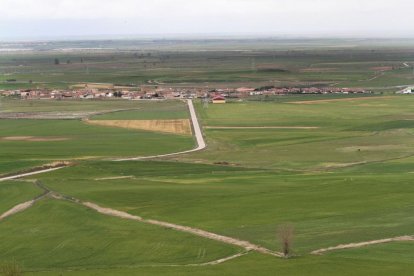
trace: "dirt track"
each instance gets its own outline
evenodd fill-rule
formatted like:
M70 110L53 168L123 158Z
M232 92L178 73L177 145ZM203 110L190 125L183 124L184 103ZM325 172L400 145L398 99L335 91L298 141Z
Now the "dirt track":
M9 180L20 178L33 175L45 173L61 169L65 167L66 166L62 166L60 167L52 168L36 171L25 173L9 176L1 178L0 177L0 182L4 181Z
M13 215L24 211L29 208L33 206L33 204L46 196L49 192L47 191L46 190L44 194L37 197L32 200L22 203L19 204L15 206L9 210L4 213L0 215L0 221L1 221L6 218Z
M185 151L158 155L150 156L137 157L120 159L113 160L118 162L127 161L131 161L142 160L158 158L168 157L185 154L199 151L205 149L206 147L207 146L202 133L199 122L197 118L194 106L192 100L187 100L188 107L190 112L193 131L195 138L196 138L197 146L193 149Z
M248 251L252 250L261 253L278 257L282 257L282 254L278 252L274 252L266 248L251 243L247 241L240 240L233 238L213 233L199 229L180 225L170 223L156 220L148 220L141 217L132 215L125 212L120 211L108 208L105 208L93 203L85 202L81 204L100 213L106 215L126 219L133 220L141 222L159 226L172 229L179 231L188 233L202 237L237 246L242 247Z
M25 202L17 205L11 209L7 211L1 215L0 216L0 221L10 216L23 211L31 207L35 202L35 200L30 200L32 201Z
M403 241L414 241L414 236L402 236L398 237L390 238L385 239L375 240L364 242L357 243L343 244L337 246L325 248L317 250L311 252L311 254L318 255L320 255L326 252L330 251L346 249L358 248L367 246L372 245L385 243Z

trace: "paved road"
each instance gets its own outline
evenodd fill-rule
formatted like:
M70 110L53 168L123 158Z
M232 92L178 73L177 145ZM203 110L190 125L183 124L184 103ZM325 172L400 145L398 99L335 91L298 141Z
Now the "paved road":
M194 134L197 144L196 148L190 150L172 153L151 156L139 157L121 159L113 160L116 161L128 161L141 160L157 158L174 156L183 154L190 153L202 150L206 148L206 143L204 139L196 113L193 102L192 100L187 100L188 107L190 112L192 125Z

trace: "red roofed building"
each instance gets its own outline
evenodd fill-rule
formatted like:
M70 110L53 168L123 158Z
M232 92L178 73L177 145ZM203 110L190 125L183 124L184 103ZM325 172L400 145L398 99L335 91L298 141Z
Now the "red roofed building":
M213 104L222 104L226 103L226 99L222 96L215 96L212 100Z

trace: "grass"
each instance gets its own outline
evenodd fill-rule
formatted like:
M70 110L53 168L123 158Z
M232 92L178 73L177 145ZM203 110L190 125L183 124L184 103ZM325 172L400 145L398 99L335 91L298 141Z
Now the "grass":
M412 114L414 98L399 96L384 98L371 97L366 99L353 98L349 101L314 102L310 104L295 104L288 102L252 102L232 103L224 105L210 105L207 109L198 104L198 110L203 126L222 126L257 127L264 126L317 127L313 129L204 129L209 146L207 150L192 156L180 158L186 161L201 160L207 163L216 162L227 162L249 167L270 168L289 170L324 170L351 165L355 163L361 163L385 160L407 156L414 154L414 149L411 142L413 133Z
M141 104L139 110L129 111L124 111L106 114L102 115L92 116L91 119L96 120L157 120L170 119L168 120L177 119L185 119L189 118L187 105L182 102L170 102L167 104L162 103L148 104Z
M6 98L1 100L0 112L83 112L98 112L125 109L135 109L140 111L133 114L142 114L143 118L148 119L163 119L164 117L168 117L186 118L188 117L186 104L179 101L170 101L166 102L162 101L139 101L117 100L65 100L59 101L53 100L26 100L8 99ZM106 115L107 116L116 116L118 113ZM123 112L119 112L121 115Z
M351 259L366 260L370 260L381 261L387 263L391 263L395 262L403 264L412 264L414 259L414 254L413 250L412 242L395 242L391 243L379 244L367 247L336 251L328 253L330 256L347 258Z
M152 155L184 150L191 148L194 143L193 138L176 135L172 135L124 129L88 125L79 120L10 120L4 119L0 122L0 174L19 170L44 163L50 160L96 158L111 157ZM184 118L188 118L187 104L178 101L158 102L147 101L141 102L111 100L101 101L78 101L74 100L64 101L29 101L7 100L2 103L2 112L50 112L67 113L76 112L98 112L132 108L136 111L117 112L95 117L103 119L111 118L126 119L130 118L137 119ZM45 141L31 141L30 139L19 141L6 140L1 138L27 136L39 137ZM62 141L53 141L53 138L60 138Z
M4 160L0 160L0 176L6 174L18 172L22 171L38 166L43 165L44 162L37 160L38 161L32 160L16 160L10 161Z
M239 249L169 230L104 216L70 203L44 199L30 209L0 223L0 261L16 260L28 274L42 275L62 273L66 275L235 275L368 275L413 274L412 251L409 243L396 243L329 253L322 256L309 256L312 250L336 245L412 234L414 224L413 185L414 146L412 142L414 132L413 117L414 98L406 96L359 98L343 101L336 96L296 96L257 101L233 102L223 105L196 106L202 126L308 126L316 129L203 129L209 146L206 150L161 161L113 162L102 160L79 160L76 166L37 176L45 185L64 194L136 215L199 228L250 241L274 250L281 250L276 235L279 226L288 223L295 227L293 250L297 257L285 260L253 253L217 266L197 267L161 267L166 264L180 265L203 262L236 253ZM0 120L1 136L69 137L69 140L56 142L0 141L1 171L15 170L45 160L66 158L149 155L191 148L193 139L178 136L90 126L76 120ZM143 103L116 101L90 101L46 102L7 101L1 106L13 112L92 111L131 108L137 109L98 116L94 119L168 119L188 116L185 105L179 102ZM269 78L271 73L233 72L229 69L242 59L251 66L251 51L228 59L225 52L221 61L212 60L209 74L187 72L203 66L194 62L179 72L165 75L166 69L148 70L151 78L169 78L180 81L196 80L251 79ZM379 64L380 53L374 53L361 63L338 61L338 52L319 60L315 67L337 67L337 71L320 74L309 72L299 76L314 81L333 79L356 85L359 79L368 79L372 73L360 73ZM4 208L34 195L26 182L6 182L0 185L0 196L10 197ZM290 62L290 73L275 72L275 77L297 82L296 68L314 63L316 58L298 54ZM104 55L96 58L94 66L103 72L89 76L104 78L111 70L99 67ZM376 85L395 74L408 74L397 69L373 81ZM337 101L296 104L292 102L337 98ZM397 53L385 57L384 63L398 63ZM123 73L113 79L133 81L135 77L128 77ZM181 62L194 57L192 53L180 54ZM131 76L135 65L132 61L126 65ZM257 57L257 63L266 62L269 57ZM362 53L357 51L352 59L361 58ZM204 258L198 258L205 248L207 253ZM286 61L281 53L275 56ZM52 82L58 76L48 76ZM170 67L179 63L167 62ZM214 76L215 72L221 72L222 76Z
M300 275L355 275L360 276L367 275L383 275L385 276L394 274L405 275L411 275L414 268L412 263L399 262L398 260L391 262L385 262L373 260L364 260L327 256L321 256L291 259L287 261L274 258L253 253L230 262L225 263L217 266L197 267L163 267L125 268L116 268L104 270L69 271L62 274L65 275L165 275L201 275L205 276L220 275ZM55 272L51 273L26 273L29 275L55 275Z
M5 260L16 260L26 271L53 270L57 269L72 270L81 270L88 268L132 267L141 265L164 264L182 264L207 262L236 253L239 249L216 242L158 227L116 218L106 217L86 208L66 202L46 199L39 202L32 208L23 213L11 217L0 224L0 237L2 241L0 259Z
M32 183L28 182L16 181L6 181L4 182L0 182L0 199L1 197L0 206L0 214L2 214L18 204L28 201L42 194L44 192L39 189Z
M412 41L392 41L320 40L316 41L268 39L259 41L251 40L231 40L173 41L120 40L116 42L101 41L83 42L50 42L45 45L34 45L35 52L0 53L0 88L8 89L21 88L66 88L79 83L106 83L133 86L134 90L138 85L151 85L165 87L173 86L180 87L231 87L273 85L280 86L291 85L296 86L329 85L341 87L366 87L372 89L380 89L387 87L392 91L397 86L414 82L411 68L405 68L403 62L412 62ZM93 48L104 46L101 51L74 51L59 52L52 49L71 48L83 48L86 43ZM376 67L391 67L390 71L380 72ZM54 65L55 58L59 58L61 65Z
M295 226L297 232L294 249L296 254L305 254L316 249L333 245L406 234L410 232L414 223L411 200L414 191L411 187L412 174L399 172L391 174L326 173L298 174L248 170L241 168L225 168L218 166L167 163L130 162L118 164L91 163L82 167L71 168L55 172L47 176L41 176L45 184L57 191L137 215L192 226L251 241L273 249L279 249L275 231L279 225L290 222ZM114 180L94 180L100 177L113 177L116 176L134 176L134 178Z
M30 136L43 137L46 141L8 141L4 140L0 141L0 156L7 160L51 160L93 158L128 156L142 156L173 152L191 148L194 140L190 137L154 133L142 131L135 131L124 129L88 125L78 120L0 120L0 130L2 137ZM48 137L58 137L68 139L61 141L47 141Z

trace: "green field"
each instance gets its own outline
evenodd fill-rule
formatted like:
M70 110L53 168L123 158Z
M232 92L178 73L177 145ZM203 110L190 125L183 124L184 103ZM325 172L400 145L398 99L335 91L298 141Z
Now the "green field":
M48 190L53 192L26 210L0 221L0 263L15 260L27 275L376 275L413 275L414 245L412 241L387 243L343 250L335 250L314 256L311 251L334 246L409 235L414 235L414 139L414 97L385 93L368 96L322 95L300 95L251 98L243 101L231 100L225 105L205 105L195 99L195 106L208 147L201 151L150 160L118 162L113 159L171 153L195 148L195 139L186 136L91 125L80 119L61 119L58 115L80 113L95 120L157 120L190 118L187 106L181 101L133 101L113 100L91 101L25 101L1 99L0 114L56 115L56 119L0 119L0 176L59 160L72 161L72 166L48 173L30 176L22 180L0 182L0 214L18 204L37 197ZM189 51L181 43L167 53L163 46L154 52L142 44L144 56L131 51L84 53L89 65L89 74L79 74L83 67L75 62L50 68L49 60L55 53L49 49L37 54L6 54L0 60L2 78L31 78L46 85L64 86L80 81L132 83L143 83L150 80L189 86L199 83L204 87L221 82L224 86L259 85L277 80L281 84L327 83L339 86L379 87L385 92L393 91L392 86L412 82L412 68L399 68L401 62L412 61L412 49L403 47L392 48L382 45L374 49L363 43L351 50L340 48L325 50L337 41L323 45L314 43L289 51L281 46L272 50L273 44L263 44L260 50L247 50L252 44L243 44L234 52L229 45L209 45L209 51ZM245 241L276 251L282 250L277 228L288 224L294 227L292 258L285 259L256 252L248 252L242 247L151 224L147 220L155 220L199 229ZM104 215L83 206L80 202L89 202L144 218L145 222ZM250 70L253 56L257 69L265 66L283 68L289 71ZM205 264L242 252L246 254L219 264ZM372 67L394 66L393 70L377 73ZM60 59L77 59L77 53L69 53ZM302 69L329 68L322 73ZM19 66L23 61L33 69Z
M136 90L139 85L166 87L229 87L273 85L281 87L286 86L313 86L364 87L380 91L397 91L396 86L414 84L411 64L407 67L403 63L414 61L412 49L413 40L380 40L348 39L302 40L264 39L259 41L253 40L196 40L196 41L164 40L147 41L137 40L52 42L32 44L35 50L27 52L13 52L0 54L0 89L29 88L67 88L78 83L105 83L126 86ZM96 51L76 51L85 46L103 48ZM59 65L54 64L55 59L61 60ZM76 50L58 51L69 48Z
M133 130L119 128L95 126L87 124L79 119L68 120L60 119L57 115L57 119L38 120L34 119L0 119L0 174L21 170L57 160L74 159L80 159L146 156L190 149L194 146L194 139L186 136ZM25 101L9 100L4 102L1 114L17 113L26 114L65 114L75 114L91 112L104 112L105 114L93 116L93 119L138 119L189 118L186 104L178 101L166 102L100 101ZM124 109L134 109L129 111L111 112Z
M157 116L182 118L188 117L186 104L180 101L172 101L168 102L162 101L136 101L114 100L64 100L60 101L40 100L27 100L23 101L15 99L1 98L0 112L4 113L15 112L59 112L63 113L70 112L104 112L111 113L111 111L139 111L142 116L142 119L146 118L151 119L158 119Z
M28 201L42 194L43 191L37 188L34 184L29 182L15 181L7 181L3 182L0 182L0 195L1 199L0 206L0 215L16 205L20 203Z
M277 251L279 245L275 232L279 224L293 222L298 233L296 238L295 253L303 256L313 250L337 244L402 235L410 232L414 224L412 197L414 190L411 186L412 174L409 170L383 174L381 176L364 173L348 172L301 174L295 173L278 173L266 170L260 171L237 168L225 168L218 166L165 163L141 163L130 162L118 164L91 163L40 177L48 187L67 195L72 195L85 201L90 201L147 218L152 218L195 227L257 243ZM129 179L99 180L100 177L107 178L115 176L134 176ZM412 165L413 159L405 161ZM88 176L81 180L80 175Z
M414 125L413 116L414 99L409 97L371 98L356 98L351 101L335 101L306 104L295 104L286 100L282 102L261 102L233 103L223 106L211 105L207 108L198 107L198 111L202 119L209 146L207 150L196 155L196 159L208 162L227 162L244 166L262 167L297 171L328 170L360 163L388 160L395 158L410 156L414 154L412 139ZM214 127L316 127L313 129L214 129Z
M0 237L2 241L2 249L0 255L1 260L17 260L27 271L64 270L81 270L95 268L129 267L150 266L156 264L169 264L202 263L239 252L238 249L215 242L176 232L152 226L102 216L82 207L69 203L60 201L44 200L39 202L31 209L2 222L0 226Z

